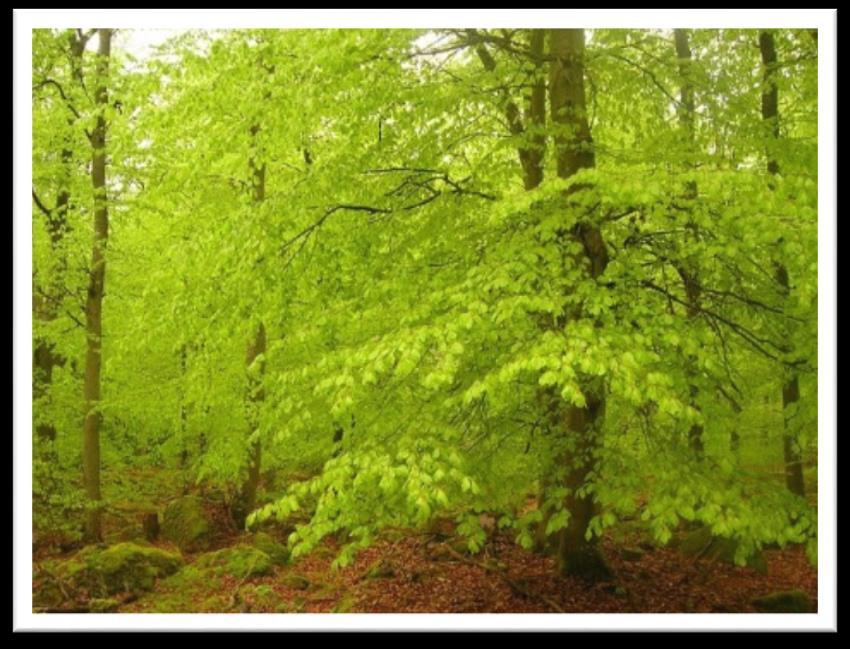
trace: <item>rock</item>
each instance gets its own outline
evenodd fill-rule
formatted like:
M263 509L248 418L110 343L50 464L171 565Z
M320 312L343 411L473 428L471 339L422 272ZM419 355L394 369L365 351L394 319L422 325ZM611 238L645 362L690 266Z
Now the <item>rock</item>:
M118 609L119 603L117 600L110 598L94 598L89 603L89 610L93 613L113 613Z
M266 553L275 565L286 565L289 561L290 553L287 547L279 543L269 534L265 532L257 532L251 536L250 543L252 546Z
M190 552L206 550L209 546L210 537L212 532L212 525L204 509L201 499L196 496L185 496L172 501L166 508L163 515L161 531L164 538L176 544L183 552Z
M739 544L735 539L713 535L711 529L706 526L702 526L686 536L679 545L680 552L687 556L699 557L735 565L735 555ZM746 561L746 566L753 569L762 574L767 574L767 564L761 552L756 550Z
M644 550L636 547L625 547L620 550L620 555L623 560L628 561L638 561L642 559L645 554Z
M264 552L250 545L241 544L201 555L196 561L194 565L200 568L207 568L212 570L214 574L221 575L227 574L235 577L242 578L249 576L257 576L269 574L273 567L272 559Z
M809 597L803 592L799 590L775 592L765 596L752 600L752 604L759 612L766 613L810 613L815 612L815 607Z
M106 598L117 593L126 592L135 594L152 589L157 578L172 575L182 567L184 559L178 554L172 553L150 546L144 546L132 543L121 543L116 545L104 548L93 546L85 548L58 568L57 577L78 595L82 593L93 599Z
M281 583L286 586L298 590L307 590L311 585L311 581L304 576L296 573L288 573L281 578Z

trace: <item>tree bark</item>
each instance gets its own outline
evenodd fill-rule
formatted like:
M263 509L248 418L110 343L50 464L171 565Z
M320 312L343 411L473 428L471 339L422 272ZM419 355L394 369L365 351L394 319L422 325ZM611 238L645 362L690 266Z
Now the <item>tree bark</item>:
M691 66L692 58L688 32L683 29L674 29L674 37L680 81L680 100L677 112L685 146L687 151L686 167L692 168L694 164L692 156L695 143L695 105ZM692 320L696 319L700 313L699 307L701 291L697 269L688 268L680 264L676 269L683 282L687 305L687 317ZM687 358L687 369L690 406L696 410L700 410L698 402L699 389L694 380L698 372L695 358ZM691 425L688 434L688 443L691 449L699 459L704 455L703 426L695 423ZM696 181L687 181L684 199L693 200L699 195ZM688 231L697 236L696 225L691 223Z
M611 578L611 572L600 551L595 537L588 538L588 525L598 509L593 494L579 491L586 485L599 446L605 409L604 387L586 384L582 386L586 401L585 407L560 405L563 433L572 443L572 456L562 458L566 471L565 485L568 491L564 506L569 513L568 525L559 533L558 568L561 575L574 575L593 581ZM551 57L549 81L550 111L553 123L559 127L555 137L557 171L559 178L568 178L582 169L591 168L596 164L592 136L587 119L584 80L584 31L580 29L552 29L550 33L550 51ZM607 249L600 230L591 222L579 222L570 234L583 246L585 271L595 279L605 270L608 262ZM583 189L573 186L571 193Z
M250 445L248 471L247 476L242 485L233 514L234 521L239 528L244 528L247 517L255 507L257 494L261 473L262 445L258 432L258 410L265 397L262 382L265 362L261 360L257 373L252 372L248 379L248 387L247 402L250 433L254 438ZM256 139L260 129L259 124L253 124L250 130L255 146L254 153L249 161L252 178L252 191L254 204L261 204L265 199L265 183L266 163L258 161L260 157L256 147ZM246 352L246 368L250 368L259 356L266 353L266 334L264 324L260 322L255 332L254 339L248 344Z
M778 68L775 44L773 34L768 31L760 31L759 36L759 45L763 67L762 118L768 128L769 138L767 170L771 175L778 174L780 169L773 147L780 138L778 100L778 91L775 81L775 75ZM782 388L783 418L783 444L786 485L791 492L801 496L805 496L805 487L801 453L791 427L792 410L800 397L798 376L793 372L785 382ZM790 293L790 278L786 267L779 261L775 261L775 278L786 298Z
M257 432L259 426L257 410L265 397L262 382L262 375L264 371L264 363L261 359L257 374L252 374L248 380L248 393L247 398L249 426L251 435L257 435L250 445L247 477L242 485L233 515L236 524L240 529L244 528L247 517L255 507L261 472L262 444ZM247 345L246 356L246 367L250 367L260 355L266 352L266 334L264 326L261 322L256 329L254 339Z
M53 321L57 317L62 297L63 282L66 260L59 248L68 226L68 211L70 204L70 177L72 172L73 154L70 142L61 149L60 157L64 176L57 194L55 205L52 209L46 210L47 226L53 256L57 263L56 275L46 284L34 287L33 306L34 317L43 322ZM33 394L35 399L39 400L49 396L53 375L53 369L64 365L65 359L62 354L58 353L49 338L45 336L36 339L34 353ZM73 75L79 68L85 41L79 35L71 34L69 46L69 66ZM42 420L36 427L36 436L45 441L51 442L56 440L56 428L54 422ZM76 116L72 110L68 120L69 132L73 132L76 122Z
M92 157L91 177L94 196L94 217L92 255L86 304L86 324L87 342L84 387L85 415L83 440L84 480L89 507L84 533L87 541L102 541L100 470L100 431L102 420L100 409L101 388L102 316L106 261L105 254L108 237L108 201L106 183L106 138L107 126L105 111L108 101L108 80L112 30L100 28L96 73L97 85L94 97L98 111L95 126L91 135Z
M520 143L517 148L518 155L523 172L523 181L525 189L530 190L538 186L543 181L543 162L545 155L545 79L542 74L544 42L544 30L529 30L530 51L535 69L534 79L526 98L526 124L523 123L522 113L507 91L503 91L501 98L507 124L512 135L527 140ZM475 50L484 68L489 72L496 70L496 62L479 37L475 30L467 30L470 42L475 46ZM530 124L531 134L526 133Z

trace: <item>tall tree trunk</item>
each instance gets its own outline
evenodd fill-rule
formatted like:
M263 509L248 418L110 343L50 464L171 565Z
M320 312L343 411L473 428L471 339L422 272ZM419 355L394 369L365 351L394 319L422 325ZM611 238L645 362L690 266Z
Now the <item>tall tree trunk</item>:
M258 410L265 397L263 386L264 361L260 360L260 367L249 375L247 401L250 433L254 438L250 445L248 471L246 478L242 485L233 514L234 521L240 529L244 528L247 517L255 507L261 471L262 445L258 432ZM260 129L258 123L251 126L251 135L254 140L255 148L249 163L252 175L252 188L254 204L261 204L265 198L265 182L266 164L259 161L260 155L256 146L256 139ZM266 354L266 333L264 325L261 321L255 332L254 338L248 345L246 351L246 368L250 368L255 362L258 356Z
M594 466L596 452L600 445L601 427L605 410L605 395L603 386L588 384L582 386L586 401L585 407L561 406L563 434L572 442L571 456L562 458L566 471L565 485L568 491L564 506L569 513L568 525L559 534L558 567L560 574L579 576L592 581L610 578L611 573L600 551L595 537L587 538L589 524L597 509L593 495L589 493L578 494L580 488L585 485ZM584 29L552 29L550 33L550 51L551 57L549 81L550 111L553 123L561 127L555 137L557 171L559 178L569 178L581 169L591 168L596 164L592 136L587 119L584 80ZM570 234L582 245L585 271L595 279L605 270L608 262L607 249L599 229L591 222L579 222ZM571 191L580 191L582 187L572 187Z
M540 185L544 176L544 165L546 136L545 132L546 110L546 83L543 65L544 59L545 30L541 29L530 30L529 37L530 52L533 59L534 69L534 79L526 100L526 128L529 132L529 142L526 149L526 163L524 167L524 185L527 190L533 189Z
M688 32L683 29L674 29L674 37L680 81L680 99L678 109L678 117L687 153L686 167L693 168L693 152L695 145L694 123L695 105L691 66L692 58ZM677 270L683 282L687 305L687 317L692 320L696 319L700 313L699 307L701 292L698 271L678 263ZM699 389L694 379L697 373L696 358L687 358L687 369L690 406L696 410L700 410L698 402ZM694 422L688 432L688 443L693 452L700 458L704 454L703 426ZM684 198L693 201L699 195L696 181L687 181ZM689 222L689 230L694 236L698 236L696 225Z
M256 496L260 479L262 452L261 440L258 436L250 443L248 471L246 478L242 484L238 500L233 512L234 521L240 529L244 528L247 517L256 506ZM253 372L248 381L248 418L251 435L256 435L259 426L257 410L265 397L262 382L262 375L265 368L262 359L255 375ZM266 352L266 334L264 326L261 322L256 329L254 339L247 345L246 356L246 367L250 367L256 360L258 356Z
M96 65L96 83L95 100L98 112L94 129L91 135L92 157L91 177L94 196L94 217L92 255L86 304L86 324L87 342L84 387L85 414L83 447L84 481L89 507L84 533L87 541L100 541L102 537L100 471L100 431L102 420L99 401L101 397L102 305L105 277L105 253L108 236L108 201L106 183L106 135L107 127L105 112L108 101L107 84L108 80L112 30L101 28L98 32L99 38L98 57Z
M759 44L763 66L762 117L769 130L771 143L768 148L768 157L767 168L770 174L778 174L780 169L773 146L780 137L778 101L778 92L775 80L775 75L778 68L777 58L773 34L768 31L761 31L759 35ZM783 416L783 444L786 485L791 492L801 496L805 496L805 486L803 474L801 453L791 426L792 412L800 397L798 376L793 372L785 381L782 390ZM787 269L781 261L774 261L775 278L785 296L790 295L790 279Z
M40 205L46 216L51 249L58 268L52 269L55 274L48 283L34 287L33 313L35 318L43 322L51 322L57 317L64 287L64 273L68 262L59 248L68 226L68 211L70 204L70 185L73 161L73 151L69 142L62 149L60 154L63 176L53 209ZM47 336L36 339L34 353L33 394L35 399L49 398L54 368L65 365L65 358L57 352ZM69 65L72 75L77 74L87 38L72 32L69 38ZM37 437L50 443L56 439L56 425L42 415L36 429ZM69 97L66 101L71 113L67 120L70 140L77 121L76 114Z

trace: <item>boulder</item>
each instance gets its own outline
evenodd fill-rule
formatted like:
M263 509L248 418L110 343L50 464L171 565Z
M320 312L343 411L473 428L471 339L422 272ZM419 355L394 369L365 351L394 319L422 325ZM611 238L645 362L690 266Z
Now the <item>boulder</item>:
M57 566L44 585L43 591L35 599L43 605L57 604L56 600L63 601L70 598L89 601L106 600L113 595L124 592L134 594L153 589L156 579L173 574L183 566L183 560L180 555L149 546L138 545L134 543L122 543L108 547L88 546L73 557Z
M268 574L272 571L273 563L268 554L250 545L242 544L204 554L200 556L194 564L197 568L211 569L214 574L221 575L227 574L235 577L242 578L249 576L259 576Z
M250 545L266 553L275 565L284 565L288 563L290 557L290 553L287 547L279 543L269 534L265 532L257 532L250 537Z
M815 612L815 607L809 597L803 592L799 590L775 592L753 600L752 604L759 612L766 613L810 613Z
M212 530L212 525L204 508L201 499L196 496L184 496L173 501L166 507L160 528L162 536L176 545L184 552L202 551L208 549Z

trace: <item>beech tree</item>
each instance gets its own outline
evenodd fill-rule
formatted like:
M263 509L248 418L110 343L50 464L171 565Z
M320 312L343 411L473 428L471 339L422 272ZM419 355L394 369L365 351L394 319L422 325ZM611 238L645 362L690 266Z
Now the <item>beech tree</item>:
M488 541L482 515L525 548L555 549L559 574L599 580L612 576L599 540L619 522L639 520L662 545L679 529L700 526L734 542L740 564L769 544L804 543L815 561L817 504L802 475L816 469L817 235L817 63L809 31L544 29L184 31L142 61L121 47L121 31L101 29L96 53L85 43L95 32L42 32L34 35L34 276L36 437L50 438L54 456L39 455L36 489L48 493L49 476L61 476L68 502L45 497L35 526L51 528L50 508L72 527L84 517L86 538L96 540L111 505L99 476L138 466L180 471L180 488L225 504L237 531L280 521L296 560L332 535L342 543L335 565L343 566L387 528L424 529L450 518L473 553ZM84 455L79 460L79 412L84 412ZM786 467L787 485L772 477L773 466Z

